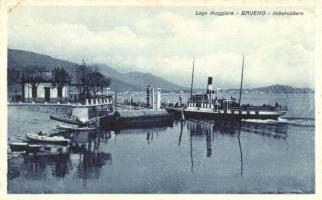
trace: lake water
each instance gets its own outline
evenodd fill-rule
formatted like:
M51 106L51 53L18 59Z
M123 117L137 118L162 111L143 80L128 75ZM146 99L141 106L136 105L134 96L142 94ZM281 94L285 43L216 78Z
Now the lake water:
M289 111L286 117L277 121L247 120L241 122L209 121L188 120L184 122L176 121L172 124L158 127L139 129L124 129L117 132L109 132L102 130L90 134L89 145L85 150L72 150L68 155L52 156L37 156L21 154L17 157L8 159L8 193L315 193L314 130L314 100L313 95L288 95L287 97L279 95L262 95L255 99L249 94L246 98L258 104L267 103L273 104L277 101L288 106ZM48 120L49 114L18 110L9 106L8 115L9 127L8 131L9 141L16 136L23 136L28 132L32 132L36 130L49 130L56 127L57 122Z

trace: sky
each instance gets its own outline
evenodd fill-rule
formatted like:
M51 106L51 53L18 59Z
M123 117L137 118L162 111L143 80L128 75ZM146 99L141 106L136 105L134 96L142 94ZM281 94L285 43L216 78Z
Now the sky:
M190 87L193 58L195 59L195 73L194 86L201 88L206 87L208 76L214 76L214 87L225 89L239 88L242 62L242 56L245 54L244 87L251 88L279 84L290 85L294 87L309 87L314 88L314 62L315 50L314 13L308 8L269 8L207 7L185 6L178 7L119 6L101 7L93 6L65 7L53 6L49 7L39 6L19 6L9 13L8 20L8 47L16 49L27 50L78 63L83 59L88 63L92 64L99 63L108 65L122 72L137 71L151 73L183 86ZM230 11L239 12L243 10L290 11L304 11L304 16L204 16L196 15L196 11L213 11Z

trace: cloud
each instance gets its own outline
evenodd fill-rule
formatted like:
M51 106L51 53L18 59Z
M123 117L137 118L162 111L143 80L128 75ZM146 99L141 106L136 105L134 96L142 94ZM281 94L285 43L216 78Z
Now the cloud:
M211 75L215 77L215 82L220 88L239 87L242 55L246 55L245 66L245 86L250 87L263 86L273 84L287 84L299 87L314 87L314 23L313 16L308 11L302 17L262 17L262 19L237 16L213 17L208 16L202 17L193 16L195 9L188 7L182 12L169 11L165 8L149 13L149 17L140 17L132 15L124 16L123 8L115 8L113 15L109 15L107 7L105 17L108 22L108 26L103 25L104 19L97 21L95 6L91 12L87 12L88 17L93 17L93 21L84 22L84 16L79 20L75 19L75 11L71 20L62 19L51 17L35 8L30 9L34 12L18 12L9 17L9 47L33 51L80 63L83 58L90 63L103 63L114 67L122 72L133 71L150 72L182 85L189 86L190 82L192 66L192 60L195 56L196 76L195 83L197 87L205 87L207 76ZM67 10L61 10L56 14L68 16ZM92 29L93 23L101 24L98 29ZM127 8L126 13L132 10ZM51 12L55 12L54 7ZM115 13L120 13L117 17Z

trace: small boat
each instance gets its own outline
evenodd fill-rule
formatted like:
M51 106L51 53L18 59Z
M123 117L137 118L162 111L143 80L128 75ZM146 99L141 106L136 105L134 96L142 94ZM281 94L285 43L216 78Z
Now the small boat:
M24 142L14 142L9 144L10 149L12 152L17 151L21 152L22 151L26 151L28 148L28 144Z
M14 135L14 138L13 139L17 142L27 142L27 140L22 136L18 135Z
M32 134L36 134L40 136L47 136L49 137L61 135L68 133L72 133L71 132L70 130L63 130L53 129L47 132L39 131L32 132L34 133ZM17 140L25 142L27 142L29 141L24 138L21 138L20 136L15 138L17 139Z
M58 130L62 130L77 131L92 131L97 129L94 127L79 127L75 126L61 125L56 125L56 126Z
M51 136L53 137L43 135L33 134L26 134L26 138L31 142L41 143L45 143L58 144L66 145L71 141L68 139L63 138L65 137L59 136Z
M10 143L9 145L11 152L35 152L40 151L40 150L42 146L43 145L35 144L30 144L23 142L12 142L14 143Z
M59 145L55 145L57 144L53 145L52 144L50 145L46 144L46 145L41 146L40 151L37 152L37 155L54 155L67 154L69 151L69 146Z
M78 119L79 118L71 119L73 118L68 118L58 117L50 115L50 119L65 123L70 124L81 126L85 126L89 124L88 120L87 122L83 122Z
M28 144L28 148L27 151L30 152L39 152L41 150L42 146L43 145L35 144Z

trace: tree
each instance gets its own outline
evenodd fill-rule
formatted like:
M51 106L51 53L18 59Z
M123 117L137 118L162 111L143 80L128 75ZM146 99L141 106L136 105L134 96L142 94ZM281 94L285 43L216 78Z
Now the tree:
M52 72L51 77L52 75L52 83L53 87L57 87L57 96L60 98L60 102L62 102L62 89L66 84L70 83L71 80L71 76L69 74L64 68L60 67L56 67Z
M14 68L10 69L8 69L8 85L12 85L16 84L20 82L21 76L22 75L20 71L19 71Z
M15 94L13 98L14 98L14 101L16 101L17 95L17 85L15 84L21 83L22 89L21 87L22 91L22 95L21 98L24 97L24 83L22 81L22 76L21 72L17 70L14 68L10 69L8 69L7 80L8 86L13 86L14 88L14 92ZM24 100L22 99L21 99L22 101Z
M22 75L25 83L29 83L31 85L32 89L32 97L34 101L37 96L37 90L38 86L41 82L46 80L46 76L47 72L45 68L46 67L35 65L29 65L23 70Z
M99 91L103 91L103 88L109 86L111 82L111 79L105 76L98 71L98 68L94 69L95 71L92 70L88 67L86 65L84 61L82 61L82 64L78 67L76 71L78 84L78 89L81 99L83 100L86 98L96 98L96 96Z
M106 77L102 74L99 72L92 72L88 74L87 78L88 80L86 81L88 84L91 92L93 92L93 96L95 99L97 94L100 90L102 92L104 87L108 87L110 85L111 79Z
M87 76L91 73L91 71L86 65L84 60L80 66L79 65L76 71L77 78L78 92L80 96L80 97L83 101L85 98L89 98L90 92L89 83L88 85L88 80Z

